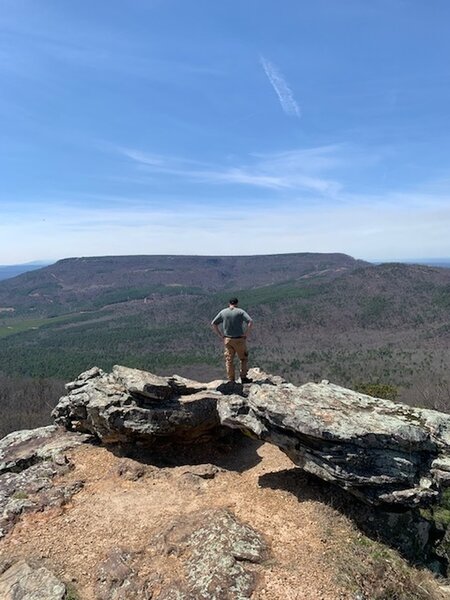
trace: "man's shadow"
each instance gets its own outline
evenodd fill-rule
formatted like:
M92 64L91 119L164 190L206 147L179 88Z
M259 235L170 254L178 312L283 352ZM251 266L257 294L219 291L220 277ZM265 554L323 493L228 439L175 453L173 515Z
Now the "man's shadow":
M331 507L350 519L370 539L383 543L399 552L411 565L425 567L440 575L447 576L448 562L447 558L436 553L436 546L445 533L422 516L417 508L401 512L368 505L338 487L309 474L298 468L293 468L277 472L267 473L260 476L259 481L259 486L274 489L281 489L289 492L297 498L299 502L312 501L318 501Z

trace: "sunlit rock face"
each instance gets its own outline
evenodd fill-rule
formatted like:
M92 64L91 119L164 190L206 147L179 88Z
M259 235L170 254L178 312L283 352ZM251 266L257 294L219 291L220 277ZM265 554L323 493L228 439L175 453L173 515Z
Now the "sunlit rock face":
M68 395L62 398L52 413L56 423L70 430L95 434L104 443L132 443L137 441L151 445L158 443L195 440L212 432L220 426L216 405L221 393L216 391L215 384L206 385L177 376L169 377L161 377L147 372L115 365L111 373L106 373L96 367L82 374L73 382L67 384Z
M110 374L95 368L89 370L67 385L68 395L62 398L53 413L56 423L69 430L93 434L104 443L139 443L151 446L160 443L189 443L207 437L214 439L224 427L239 429L279 447L298 466L324 480L332 482L370 504L410 508L427 505L437 500L443 487L450 483L450 416L436 411L420 409L372 397L325 382L320 384L310 383L297 387L278 377L269 375L257 368L248 372L252 382L244 385L216 381L201 383L177 376L161 377L147 372L116 365Z
M55 575L45 568L41 567L33 568L24 561L19 561L10 565L5 565L5 570L0 569L0 597L4 600L24 600L38 598L42 600L65 600L67 590L65 584L56 578Z
M222 425L238 428L276 445L286 453L297 466L325 480L333 482L368 503L380 505L423 506L436 500L442 488L450 483L450 416L436 411L420 409L365 395L323 381L323 384L308 383L299 387L286 383L274 385L252 385L247 397L235 396L221 400L217 406Z
M0 538L6 535L23 513L42 510L51 507L61 507L76 493L83 487L83 481L76 481L68 485L54 484L54 478L64 474L74 466L66 456L65 452L90 440L91 436L79 433L72 433L53 425L36 429L13 432L0 440Z

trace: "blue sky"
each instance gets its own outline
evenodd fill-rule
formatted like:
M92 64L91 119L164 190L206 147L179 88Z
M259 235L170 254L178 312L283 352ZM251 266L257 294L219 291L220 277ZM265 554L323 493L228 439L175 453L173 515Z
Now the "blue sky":
M317 0L313 3L300 0L120 0L0 0L0 183L0 264L78 256L117 254L247 254L339 251L370 260L450 256L450 5L448 0Z

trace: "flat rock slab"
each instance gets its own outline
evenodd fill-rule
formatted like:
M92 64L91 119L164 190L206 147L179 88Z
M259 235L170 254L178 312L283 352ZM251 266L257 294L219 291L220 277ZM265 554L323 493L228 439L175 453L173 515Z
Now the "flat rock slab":
M63 600L66 596L66 586L44 567L34 569L29 564L24 561L20 561L7 568L0 576L0 598L3 600Z
M44 460L48 460L66 450L86 442L92 438L88 435L73 434L60 427L53 425L29 430L24 430L13 432L0 440L0 474L8 471L19 472L28 467Z
M157 599L200 600L243 600L250 598L256 583L256 573L248 568L252 564L259 564L269 556L266 543L260 534L249 526L239 521L233 513L224 509L212 509L192 513L170 524L151 540L150 550L153 555L168 556L177 559L177 574L168 585L160 584L162 590Z
M105 443L132 443L137 441L150 445L158 443L191 441L206 435L220 426L216 405L221 395L214 387L177 376L169 377L161 377L147 372L116 365L109 374L95 368L80 375L76 381L67 384L68 395L62 398L52 413L56 423L63 426L69 430L92 433Z
M71 433L57 426L49 426L35 429L15 432L0 440L0 539L8 532L23 513L40 510L53 506L62 506L78 491L82 488L83 483L79 481L68 485L54 485L53 479L57 475L62 475L73 467L64 452L91 439L90 435Z
M278 446L301 468L327 481L333 482L369 503L411 507L427 505L437 499L441 490L450 480L450 416L436 411L420 409L368 396L328 383L317 384L309 383L299 387L284 383L276 385L251 385L248 397L233 395L222 399L217 406L223 425L240 429Z

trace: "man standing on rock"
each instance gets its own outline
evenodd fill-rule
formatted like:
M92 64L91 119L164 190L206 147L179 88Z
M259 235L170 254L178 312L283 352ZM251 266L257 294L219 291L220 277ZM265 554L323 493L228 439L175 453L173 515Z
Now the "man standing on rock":
M228 308L221 310L213 320L211 325L216 334L224 340L224 351L228 381L235 381L235 372L234 359L236 353L240 361L240 377L242 383L248 383L252 381L247 377L248 367L248 353L246 341L253 323L251 318L245 311L238 307L238 298L230 298ZM218 328L220 323L222 327L222 330Z

